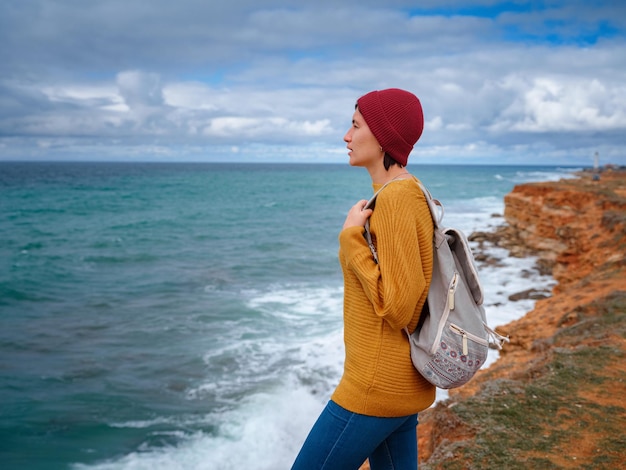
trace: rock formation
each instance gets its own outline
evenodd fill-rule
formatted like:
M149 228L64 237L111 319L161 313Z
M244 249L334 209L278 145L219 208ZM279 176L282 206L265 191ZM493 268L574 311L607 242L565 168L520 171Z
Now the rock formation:
M496 362L465 386L450 392L450 399L420 414L419 435L420 469L531 468L626 468L626 439L622 430L626 419L626 286L626 171L615 169L595 176L590 172L581 172L576 179L518 185L505 198L505 224L493 233L477 233L469 237L479 245L489 243L508 248L512 256L537 255L542 270L551 272L557 283L549 296L539 295L534 309L522 318L496 329L511 338Z

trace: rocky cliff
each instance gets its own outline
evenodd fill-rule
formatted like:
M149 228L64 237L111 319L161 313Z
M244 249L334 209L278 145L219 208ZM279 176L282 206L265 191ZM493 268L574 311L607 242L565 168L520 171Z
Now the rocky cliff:
M626 439L623 429L626 418L626 184L626 171L614 169L600 173L581 172L576 179L518 185L505 199L505 225L490 234L474 234L473 239L480 244L491 243L509 248L512 256L536 255L541 268L551 272L557 283L549 297L538 301L532 311L522 318L497 329L511 338L496 362L465 386L450 393L450 399L420 414L419 435L420 469L555 468L626 468Z

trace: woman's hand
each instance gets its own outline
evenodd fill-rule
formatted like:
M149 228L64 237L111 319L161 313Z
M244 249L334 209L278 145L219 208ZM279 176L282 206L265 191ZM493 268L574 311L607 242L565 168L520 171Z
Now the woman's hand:
M370 217L372 213L372 209L363 209L367 203L367 200L360 200L350 209L344 222L343 229L345 229L349 227L358 226L362 227L365 226L366 220Z

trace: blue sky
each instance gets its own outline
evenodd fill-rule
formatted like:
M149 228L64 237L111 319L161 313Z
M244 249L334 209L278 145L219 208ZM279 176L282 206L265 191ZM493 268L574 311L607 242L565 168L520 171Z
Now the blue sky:
M50 160L348 162L343 136L349 125L355 100L368 91L390 87L406 88L422 99L426 128L409 162L440 163L592 165L594 152L599 152L601 163L626 163L626 2L580 1L390 1L268 0L264 1L138 0L3 0L0 11L0 160Z

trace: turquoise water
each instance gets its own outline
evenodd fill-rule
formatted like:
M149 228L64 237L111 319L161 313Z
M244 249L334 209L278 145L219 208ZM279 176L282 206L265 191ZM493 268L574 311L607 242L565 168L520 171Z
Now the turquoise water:
M343 356L341 338L341 274L336 257L338 231L351 204L372 194L366 171L339 165L60 163L0 163L0 460L2 469L61 469L70 468L171 469L288 468L308 429L339 378ZM518 183L567 176L569 169L544 167L418 166L410 168L446 206L446 222L470 232L501 222L491 215L503 211L502 197ZM516 269L485 277L494 298L517 286ZM493 300L493 314L498 318L502 302Z

